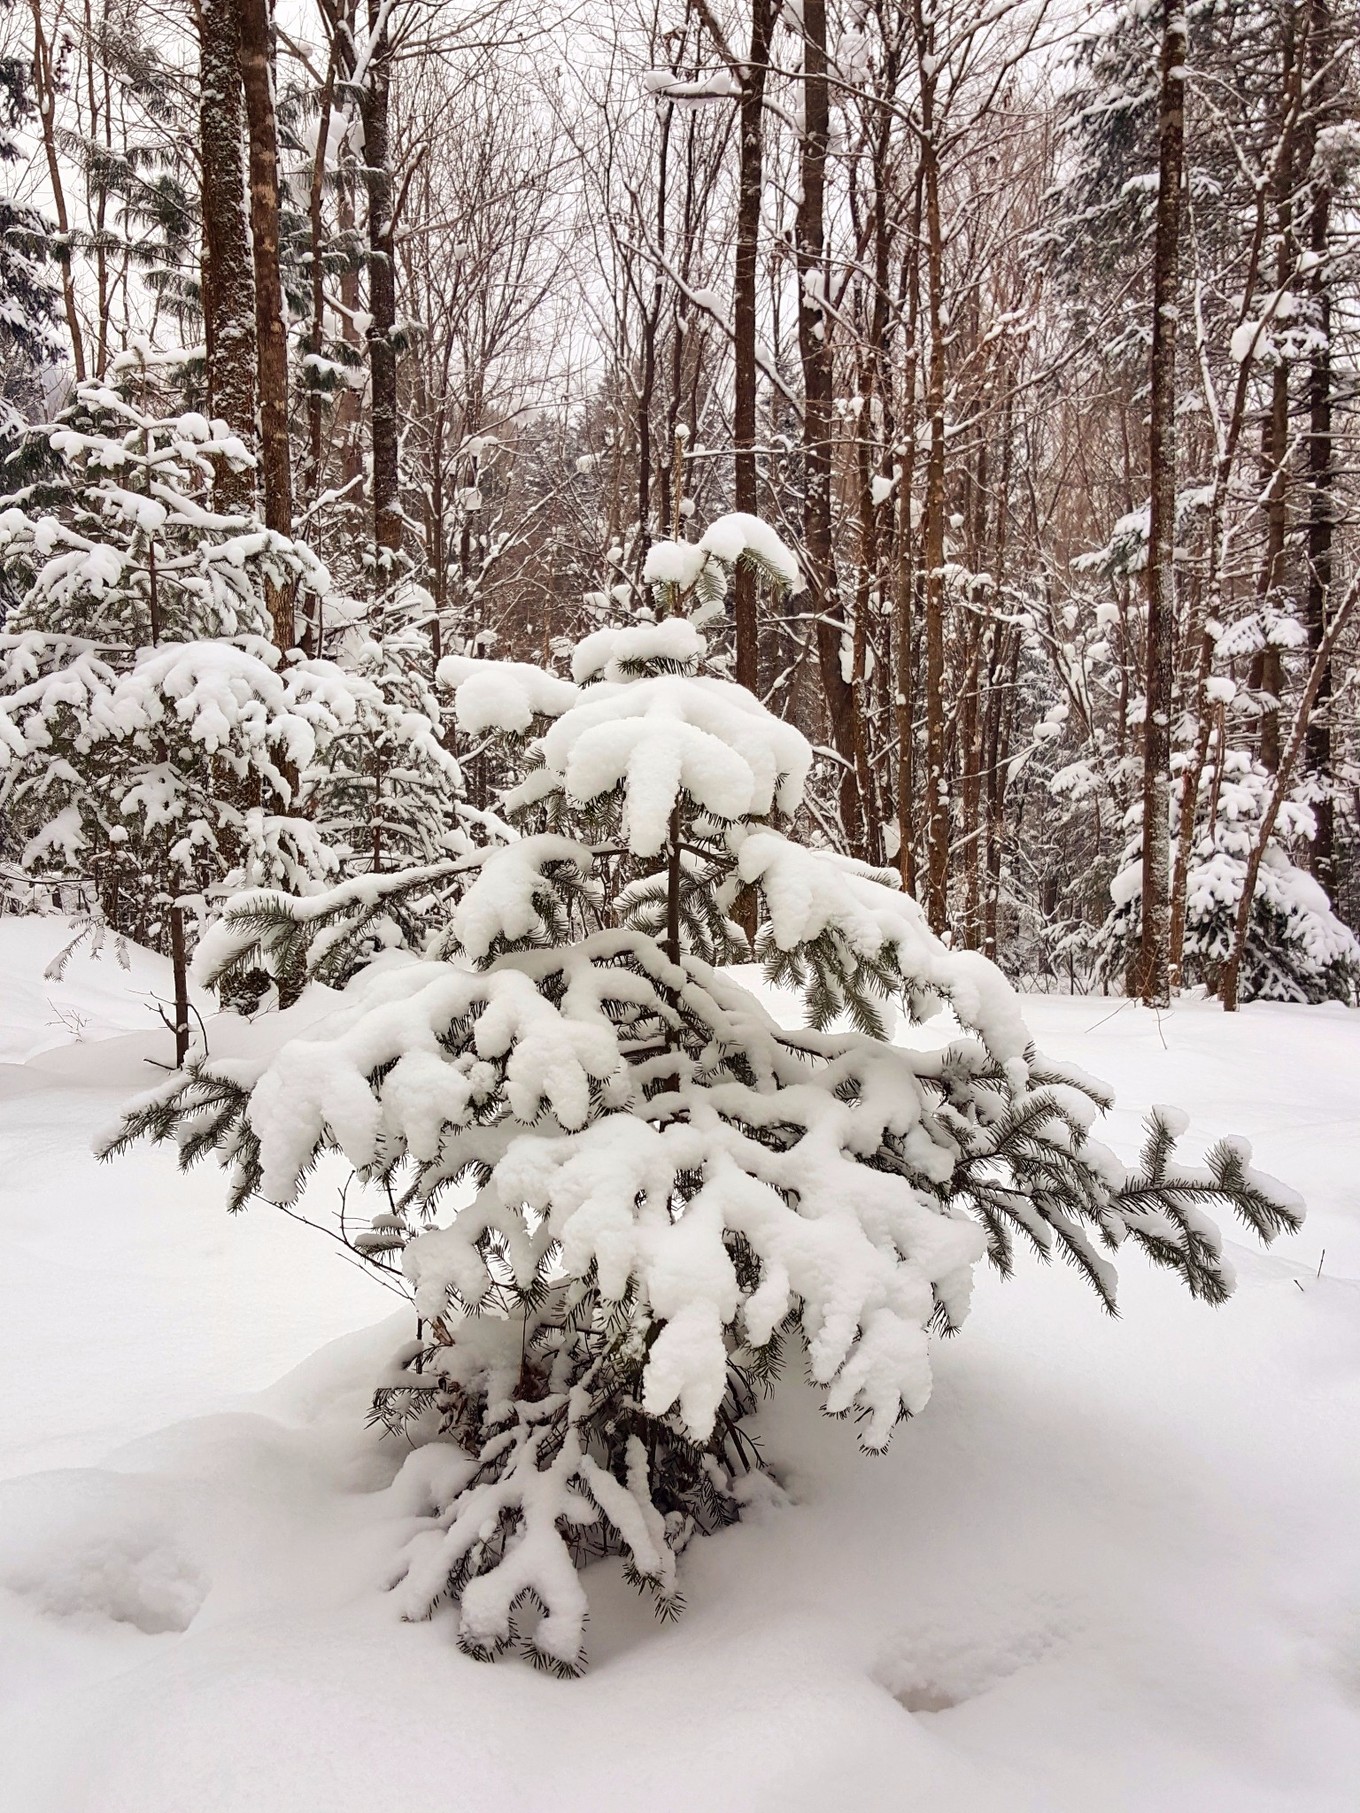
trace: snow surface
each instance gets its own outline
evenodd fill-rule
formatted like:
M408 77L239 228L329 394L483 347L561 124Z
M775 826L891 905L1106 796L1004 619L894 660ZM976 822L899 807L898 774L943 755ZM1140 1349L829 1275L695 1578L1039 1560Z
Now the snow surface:
M0 917L0 1076L44 1052L127 1033L146 1031L157 1001L172 1009L175 995L170 961L126 942L122 947L126 968L117 956L117 941L109 935L99 956L92 956L88 939L74 945L59 980L45 974L77 936L77 927L53 916Z
M1145 1105L1166 1100L1191 1110L1191 1140L1245 1133L1261 1163L1309 1198L1305 1230L1266 1254L1230 1238L1239 1293L1219 1312L1192 1304L1172 1278L1124 1265L1118 1322L1070 1274L1029 1265L1008 1285L984 1274L966 1331L936 1348L934 1401L872 1461L791 1376L762 1418L764 1445L787 1491L759 1490L746 1524L692 1546L680 1564L686 1614L666 1629L608 1565L591 1579L590 1674L561 1684L511 1660L486 1668L453 1649L446 1618L405 1626L385 1585L437 1482L400 1447L363 1426L371 1382L410 1329L407 1315L321 1235L264 1209L228 1218L215 1171L180 1178L159 1150L98 1167L88 1145L168 1047L168 1033L134 1031L166 979L156 958L75 960L61 984L40 974L64 940L57 921L0 919L0 1221L0 1354L8 1410L0 1426L0 1806L32 1813L366 1813L431 1804L495 1808L737 1810L930 1807L934 1813L1352 1813L1360 1761L1360 1578L1354 1527L1360 1484L1360 1139L1355 1111L1360 1015L1339 1007L1251 1006L1232 1019L1197 1001L1160 1017L1099 997L1025 1000L1040 1047L1113 1083L1122 1099L1103 1138L1131 1153Z

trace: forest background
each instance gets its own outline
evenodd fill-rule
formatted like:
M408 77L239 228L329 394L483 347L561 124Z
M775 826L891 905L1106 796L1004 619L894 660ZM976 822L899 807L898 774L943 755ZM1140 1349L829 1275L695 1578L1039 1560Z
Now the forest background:
M232 632L219 620L156 621L170 529L127 508L106 449L144 472L180 448L171 526L249 522L280 538L260 580L276 647L367 672L389 717L302 807L348 870L383 870L420 854L397 821L383 846L394 703L427 719L474 811L494 804L494 768L455 726L436 672L444 655L489 654L557 668L582 633L645 613L648 550L732 509L763 517L796 553L805 584L786 593L741 569L725 630L728 669L826 756L804 809L813 839L897 872L953 944L983 950L1028 987L1174 989L1352 1000L1360 973L1355 629L1357 178L1354 17L1328 0L1208 0L1188 6L900 0L527 6L333 0L268 9L267 0L11 0L0 15L9 121L0 279L8 536L2 595L14 629L53 628L43 509L91 549L108 528L128 590L151 615L125 646ZM70 905L73 884L122 929L166 950L183 937L183 874L132 909L95 834L56 836L50 789L13 764L0 814L7 901ZM199 889L259 872L226 847ZM10 650L9 704L34 678Z

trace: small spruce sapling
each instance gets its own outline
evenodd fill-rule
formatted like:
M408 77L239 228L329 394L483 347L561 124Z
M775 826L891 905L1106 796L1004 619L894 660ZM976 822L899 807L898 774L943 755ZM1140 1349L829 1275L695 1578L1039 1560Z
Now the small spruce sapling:
M340 1000L250 1066L201 1058L131 1109L109 1153L142 1136L175 1141L185 1165L212 1152L231 1172L231 1201L295 1199L320 1153L337 1149L394 1204L357 1243L380 1263L400 1263L414 1298L417 1331L378 1386L374 1414L418 1444L407 1466L437 1484L435 1510L409 1547L398 1592L411 1618L454 1599L462 1647L487 1657L518 1640L536 1663L565 1674L583 1666L587 1605L581 1563L614 1552L664 1615L679 1607L677 1560L691 1537L737 1518L762 1467L749 1417L789 1357L800 1356L830 1415L854 1418L863 1447L879 1451L931 1393L931 1340L962 1325L979 1260L1010 1272L1016 1242L1072 1262L1114 1309L1113 1251L1128 1242L1212 1303L1232 1289L1209 1205L1227 1205L1264 1239L1297 1223L1300 1204L1226 1141L1195 1169L1174 1162L1175 1115L1155 1110L1141 1163L1130 1169L1089 1136L1101 1090L1035 1055L1012 989L984 957L945 948L891 877L797 839L794 825L813 752L746 690L706 669L705 624L742 561L788 583L793 561L761 523L729 517L700 543L652 550L656 618L590 636L576 648L570 682L518 664L466 661L448 675L465 732L498 735L522 775L502 802L520 836L469 861L437 954L387 954L350 972ZM354 897L307 913L257 894L211 934L201 955L204 981L243 958L325 973ZM769 977L802 988L810 1024L783 1028L726 964L748 954L730 909L742 886L760 899L757 955ZM948 1004L965 1030L943 1051L892 1040L897 1003L918 1019Z

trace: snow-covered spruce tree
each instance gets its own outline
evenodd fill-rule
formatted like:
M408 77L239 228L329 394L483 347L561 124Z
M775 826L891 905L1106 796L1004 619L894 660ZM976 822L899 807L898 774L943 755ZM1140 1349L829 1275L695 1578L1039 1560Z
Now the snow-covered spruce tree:
M15 132L32 108L29 92L31 69L24 58L0 54L0 451L18 431L22 418L21 406L31 397L39 372L55 359L58 344L55 330L58 300L47 259L50 228L36 210L11 196L5 178L23 156ZM13 0L0 0L2 12ZM0 605L5 595L0 575Z
M308 778L308 796L314 818L351 872L379 874L435 862L451 854L464 854L471 847L459 819L449 807L462 788L458 763L441 739L442 708L428 676L428 639L413 631L394 630L378 637L362 637L343 659L354 686L354 719L323 751Z
M1283 803L1257 879L1239 985L1240 998L1313 1003L1332 1000L1354 1003L1360 993L1360 942L1334 913L1322 887L1293 857L1315 835L1314 813L1305 800L1293 799ZM1231 950L1249 860L1274 779L1251 751L1230 746L1211 755L1199 778L1197 824L1188 871L1182 977L1186 984L1202 984L1215 993ZM1123 978L1138 947L1140 935L1141 841L1138 809L1130 814L1131 838L1111 887L1112 907L1094 940L1099 962L1106 975ZM1172 839L1179 831L1180 789L1172 788ZM1183 772L1190 757L1181 753L1173 765Z
M1297 1199L1253 1170L1242 1142L1221 1142L1201 1169L1176 1165L1172 1111L1155 1111L1140 1164L1131 1170L1088 1136L1100 1090L1034 1055L1013 991L984 957L946 949L891 879L791 835L812 754L803 737L735 684L706 672L703 622L733 565L748 558L787 575L790 557L760 523L739 517L714 525L704 550L667 544L652 557L659 616L582 641L568 682L508 663L464 663L456 703L464 725L499 726L521 755L522 778L504 802L522 836L480 857L434 957L389 952L353 973L338 1001L302 1002L305 1029L250 1066L200 1058L130 1110L108 1153L144 1135L176 1142L184 1165L213 1152L231 1171L230 1202L295 1199L320 1152L338 1150L395 1204L357 1244L404 1267L418 1324L376 1393L375 1414L418 1444L407 1465L434 1513L407 1553L399 1593L410 1617L455 1599L463 1648L488 1657L517 1638L539 1664L567 1674L582 1667L587 1606L579 1565L613 1551L664 1613L678 1607L677 1556L693 1534L737 1518L762 1464L745 1420L788 1358L801 1358L831 1414L856 1418L863 1447L879 1451L931 1392L930 1337L961 1325L978 1261L1011 1271L1016 1241L1071 1261L1112 1309L1116 1275L1107 1253L1129 1242L1213 1303L1232 1289L1209 1203L1227 1204L1264 1238L1297 1224ZM205 981L239 961L306 961L308 912L256 894L214 928L200 954ZM729 909L743 884L760 894L759 954L769 977L804 991L809 1026L786 1031L724 964L745 952ZM895 1002L917 1019L948 1003L966 1031L947 1050L918 1050L889 1038ZM346 901L313 910L313 970L325 971Z
M449 746L441 697L428 678L429 642L420 629L394 628L356 639L341 656L354 705L350 721L322 744L304 778L303 805L335 855L340 873L363 881L328 892L322 900L292 903L293 924L288 935L300 939L299 952L320 933L319 913L331 929L326 975L332 981L344 980L364 955L378 948L400 947L419 952L441 936L451 907L480 848L506 840L510 829L492 813L476 810L467 800L460 766ZM259 929L276 937L281 930L273 901L268 901Z
M73 406L49 436L58 466L43 487L50 509L23 493L0 511L0 556L22 595L0 638L0 804L23 867L35 877L86 879L110 925L141 941L168 948L170 901L230 885L312 886L334 872L334 859L296 804L300 778L319 746L355 716L350 683L332 664L280 659L268 639L264 584L325 588L326 574L305 547L262 528L253 518L217 515L208 507L215 460L249 463L245 447L197 414L160 413L155 404L165 362L143 346L116 361L109 383L81 385Z
M246 468L254 462L246 446L221 424L173 407L182 360L139 342L112 361L107 380L85 382L53 426L32 431L50 450L50 460L31 486L4 500L5 561L25 592L25 608L6 627L93 639L125 651L169 641L257 634L265 622L259 598L265 576L290 584L327 584L324 571L304 546L263 530L252 516L218 516L208 507L215 460Z

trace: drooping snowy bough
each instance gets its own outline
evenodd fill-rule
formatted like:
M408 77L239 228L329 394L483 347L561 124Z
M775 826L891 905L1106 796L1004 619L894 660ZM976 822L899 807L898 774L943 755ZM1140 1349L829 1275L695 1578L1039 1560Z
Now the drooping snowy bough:
M1100 1089L1035 1057L1013 992L990 962L939 942L892 878L792 837L811 752L801 735L705 664L704 621L734 561L753 557L771 579L788 575L762 542L749 555L729 521L699 549L653 559L657 620L591 636L577 648L571 682L514 665L458 659L445 666L466 731L499 733L521 776L503 803L521 836L471 859L441 945L335 969L348 914L374 911L373 889L298 902L256 894L206 940L204 980L315 948L314 971L343 986L264 1062L197 1060L132 1110L109 1151L142 1134L177 1140L185 1164L213 1151L233 1170L232 1199L294 1200L319 1152L338 1149L364 1178L385 1180L394 1206L359 1241L372 1256L399 1259L414 1296L418 1333L378 1388L376 1414L421 1444L408 1464L436 1483L437 1510L406 1556L400 1592L411 1617L452 1595L465 1648L489 1656L518 1636L536 1660L564 1672L581 1667L587 1606L579 1564L613 1551L665 1611L677 1605L676 1558L692 1534L736 1518L761 1460L745 1422L789 1353L802 1357L831 1414L856 1417L864 1447L878 1450L930 1394L930 1338L961 1325L979 1260L1010 1272L1015 1242L1071 1260L1113 1308L1112 1251L1130 1241L1212 1303L1232 1288L1208 1204L1226 1203L1265 1239L1298 1221L1297 1199L1251 1169L1246 1146L1224 1141L1200 1170L1174 1164L1172 1114L1155 1111L1140 1166L1130 1169L1088 1136ZM771 979L803 990L809 1026L786 1030L724 966L749 955L732 910L743 887L760 900L758 955ZM890 1038L899 1003L913 1019L950 1007L965 1033L945 1050L915 1050Z

